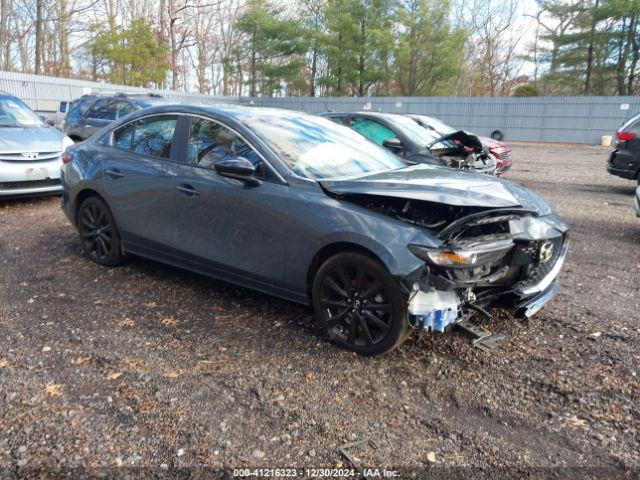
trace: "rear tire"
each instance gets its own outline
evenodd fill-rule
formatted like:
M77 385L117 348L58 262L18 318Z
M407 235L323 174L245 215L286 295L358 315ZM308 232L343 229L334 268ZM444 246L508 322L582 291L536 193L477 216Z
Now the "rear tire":
M319 327L334 343L363 355L371 356L389 352L401 344L411 332L407 317L407 300L401 292L398 284L385 267L375 260L361 253L349 252L335 255L324 262L319 269L314 279L312 289L312 298L317 323Z
M124 263L125 257L122 252L120 236L115 221L109 208L103 200L95 195L84 200L78 210L76 222L83 250L92 261L104 266L116 266Z

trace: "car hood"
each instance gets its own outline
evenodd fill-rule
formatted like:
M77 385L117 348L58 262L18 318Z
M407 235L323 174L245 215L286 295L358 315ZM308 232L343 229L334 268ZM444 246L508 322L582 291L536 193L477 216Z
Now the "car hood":
M508 147L505 144L489 137L478 136L478 138L487 148L491 149L503 147L502 148Z
M62 150L62 143L65 135L53 127L0 127L0 153L44 152L58 152Z
M424 165L417 165L409 167L365 176L353 179L328 179L320 181L321 186L328 192L339 195L351 195L355 194L383 196L419 200L455 206L499 208L520 208L535 212L539 215L548 215L552 210L548 203L535 193L517 184L491 176L467 172L457 169Z

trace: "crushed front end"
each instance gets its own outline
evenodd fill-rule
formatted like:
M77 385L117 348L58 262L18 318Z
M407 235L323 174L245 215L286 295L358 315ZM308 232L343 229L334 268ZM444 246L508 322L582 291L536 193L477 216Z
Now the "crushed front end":
M408 307L409 321L414 327L443 332L449 326L465 319L471 312L493 307L506 307L514 310L517 316L531 316L554 297L560 288L556 280L564 262L568 246L568 225L556 215L539 216L535 213L518 209L494 209L461 217L438 232L442 244L437 248L409 245L411 252L426 262L423 268L404 279L404 285L410 291Z

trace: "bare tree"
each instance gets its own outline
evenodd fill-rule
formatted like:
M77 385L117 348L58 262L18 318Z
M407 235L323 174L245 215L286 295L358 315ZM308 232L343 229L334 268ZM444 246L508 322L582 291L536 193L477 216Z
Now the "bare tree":
M469 70L466 88L469 95L480 96L502 96L509 95L522 67L523 59L519 57L517 50L519 46L520 36L514 29L518 12L518 3L514 0L475 0L470 4L466 1L468 16L466 20L471 33L468 45L468 62Z

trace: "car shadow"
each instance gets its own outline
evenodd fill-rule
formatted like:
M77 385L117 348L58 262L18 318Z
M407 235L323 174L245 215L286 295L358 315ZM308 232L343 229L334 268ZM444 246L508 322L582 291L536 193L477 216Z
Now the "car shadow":
M61 195L60 193L55 194L44 195L34 196L2 197L0 197L0 208L4 207L8 207L28 205L36 205L43 204L56 198L60 199Z

